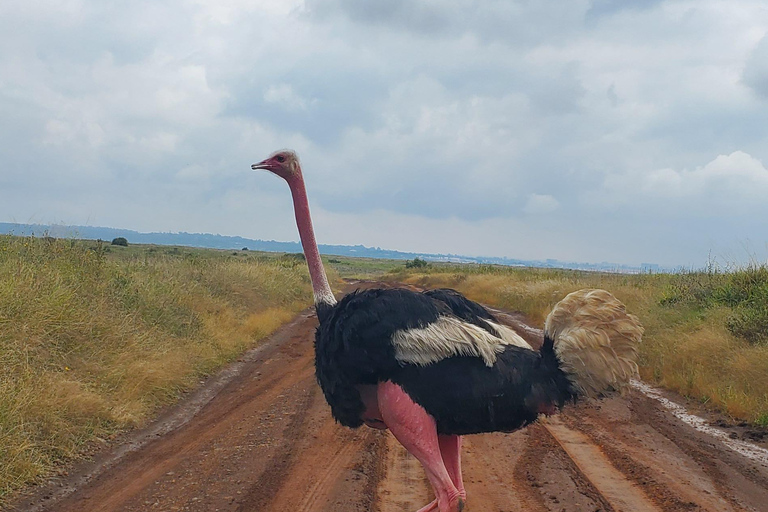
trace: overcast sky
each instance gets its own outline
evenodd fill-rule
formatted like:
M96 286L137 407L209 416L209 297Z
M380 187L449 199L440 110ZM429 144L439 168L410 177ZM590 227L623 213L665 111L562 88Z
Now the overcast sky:
M1 0L0 15L0 221L81 224L151 231L191 231L280 240L298 240L287 185L265 172L252 172L249 166L278 148L293 147L301 157L320 243L357 244L409 251L636 264L643 262L700 267L711 256L728 263L767 258L768 246L768 5L765 1L539 0Z

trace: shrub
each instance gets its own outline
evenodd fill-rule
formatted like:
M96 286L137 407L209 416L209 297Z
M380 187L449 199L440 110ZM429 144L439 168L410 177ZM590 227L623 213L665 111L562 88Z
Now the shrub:
M730 312L725 323L728 330L734 335L752 343L768 343L768 266L753 264L745 268L725 273L711 267L706 271L682 273L671 278L659 301L662 306L673 307L686 306L701 314L709 310L726 307Z
M405 266L407 268L420 269L428 267L429 265L426 261L417 257L412 260L410 260L406 261Z
M112 240L111 245L114 245L127 247L128 246L128 242L126 238L122 237L117 237Z
M304 253L287 253L282 255L279 259L279 263L283 266L289 268L294 268L298 266L303 266L306 260Z
M751 343L768 343L768 306L764 305L761 307L751 306L744 306L736 308L731 316L729 316L726 322L726 326L731 333L735 335L743 338Z

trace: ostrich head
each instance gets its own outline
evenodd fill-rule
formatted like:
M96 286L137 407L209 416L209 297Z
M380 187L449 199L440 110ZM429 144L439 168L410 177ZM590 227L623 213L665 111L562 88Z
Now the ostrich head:
M300 176L301 172L297 154L291 150L285 149L277 151L261 162L252 165L252 170L262 169L267 170L289 181Z

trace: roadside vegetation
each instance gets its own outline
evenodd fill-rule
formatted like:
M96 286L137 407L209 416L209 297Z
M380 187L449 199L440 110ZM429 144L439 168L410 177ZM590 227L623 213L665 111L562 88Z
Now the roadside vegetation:
M0 236L0 504L12 490L51 473L64 462L78 457L86 448L119 432L144 424L162 405L169 404L208 375L266 337L311 302L311 288L304 261L294 255L268 255L251 251L219 251L172 247L154 247L26 237Z
M556 302L572 291L586 287L596 287L608 289L627 305L628 309L639 316L646 329L641 349L640 372L644 380L678 392L736 418L768 427L768 266L754 264L742 269L724 271L713 265L703 271L672 274L651 274L629 275L550 269L511 268L485 265L453 265L434 263L428 267L408 268L402 264L388 275L388 279L429 287L452 287L480 302L525 313L533 325L542 327L546 316Z

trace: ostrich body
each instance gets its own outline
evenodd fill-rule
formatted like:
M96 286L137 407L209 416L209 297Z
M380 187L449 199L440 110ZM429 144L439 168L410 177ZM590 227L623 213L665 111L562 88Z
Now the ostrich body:
M540 413L551 414L578 396L594 396L623 388L638 369L634 362L643 329L635 316L627 314L622 304L605 290L582 290L571 294L557 304L546 320L544 345L537 352L513 330L501 324L489 311L453 290L443 289L420 293L405 289L372 289L352 292L337 302L329 286L315 240L301 168L295 152L282 149L251 168L268 170L286 180L292 193L297 224L310 273L319 325L315 340L316 377L335 419L344 426L356 428L364 424L374 428L389 429L402 445L421 462L437 498L418 511L458 512L464 508L466 493L462 482L460 455L462 435L497 431L512 432L536 420Z

